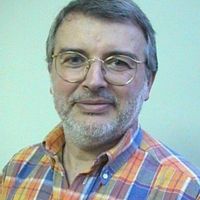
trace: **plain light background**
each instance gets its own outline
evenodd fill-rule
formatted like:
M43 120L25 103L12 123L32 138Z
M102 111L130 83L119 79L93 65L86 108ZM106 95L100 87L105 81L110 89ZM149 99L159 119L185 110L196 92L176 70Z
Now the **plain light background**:
M27 146L36 143L41 142L47 133L60 121L54 109L52 98L49 92L49 80L45 58L45 43L51 23L57 13L68 1L60 0L29 0L31 1L23 0L18 1L10 0L0 0L0 137L0 171L14 153ZM140 119L143 128L152 134L152 135L183 155L190 161L199 167L200 165L200 91L200 0L137 0L136 2L143 10L147 15L151 21L153 26L157 33L157 42L159 69L152 91L149 101L145 103Z

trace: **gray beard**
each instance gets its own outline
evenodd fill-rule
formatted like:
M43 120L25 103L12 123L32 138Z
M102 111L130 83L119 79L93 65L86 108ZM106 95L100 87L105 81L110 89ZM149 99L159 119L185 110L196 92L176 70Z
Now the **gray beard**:
M63 122L63 126L66 140L70 139L71 142L81 149L88 150L99 147L111 144L114 140L115 141L123 136L129 128L133 126L137 129L138 118L144 99L144 95L147 90L147 84L144 85L137 97L138 98L132 99L134 98L128 98L130 99L125 106L124 111L118 111L118 116L113 119L105 123L99 124L87 124L84 122L77 121L73 116L72 109L69 109L70 105L66 105L66 98L58 97L54 96L55 106ZM68 101L69 103L69 98Z

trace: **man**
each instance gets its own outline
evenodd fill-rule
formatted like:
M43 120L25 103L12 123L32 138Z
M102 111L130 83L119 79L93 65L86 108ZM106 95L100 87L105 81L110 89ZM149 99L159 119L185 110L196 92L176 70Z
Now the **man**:
M144 101L148 100L150 91L157 71L157 65L156 48L153 28L143 12L130 0L75 0L63 9L58 15L51 28L47 42L47 61L52 84L51 91L54 98L55 107L61 119L61 123L49 133L42 143L24 149L15 155L4 168L1 186L1 199L36 199L41 200L74 199L118 199L141 200L149 199L178 200L200 199L200 171L142 130L138 123L138 116Z

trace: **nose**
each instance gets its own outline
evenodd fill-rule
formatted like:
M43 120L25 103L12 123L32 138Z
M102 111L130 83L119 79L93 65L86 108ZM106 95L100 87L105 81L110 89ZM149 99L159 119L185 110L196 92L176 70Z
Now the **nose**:
M90 66L86 75L85 79L82 83L83 87L91 90L92 91L97 91L98 89L107 87L108 84L105 79L103 73L105 73L102 67L102 61L98 59L93 59L91 63L90 61Z

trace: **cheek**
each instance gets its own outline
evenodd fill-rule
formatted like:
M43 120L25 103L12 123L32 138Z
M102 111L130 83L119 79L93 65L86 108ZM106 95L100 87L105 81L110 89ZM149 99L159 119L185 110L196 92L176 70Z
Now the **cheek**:
M117 110L120 112L122 112L126 106L128 102L129 102L132 97L133 99L132 91L129 90L131 89L127 86L122 86L124 87L121 87L113 89L113 93L115 97L116 97L118 102L118 106Z
M125 106L126 106L129 101L130 103L130 100L136 100L141 94L142 96L146 95L142 93L146 93L146 86L144 89L144 86L145 82L140 79L135 79L132 84L125 86L124 87L115 89L115 93L117 97L119 102L120 108L121 109Z
M51 76L52 87L53 91L55 94L68 97L69 96L75 91L76 87L77 87L75 83L69 83L64 81L60 78L55 76Z
M124 102L128 101L128 99L136 97L140 89L139 86L137 86L136 82L132 82L134 83L124 86L123 87L116 90L115 91L116 96L117 94L118 99L119 99Z

